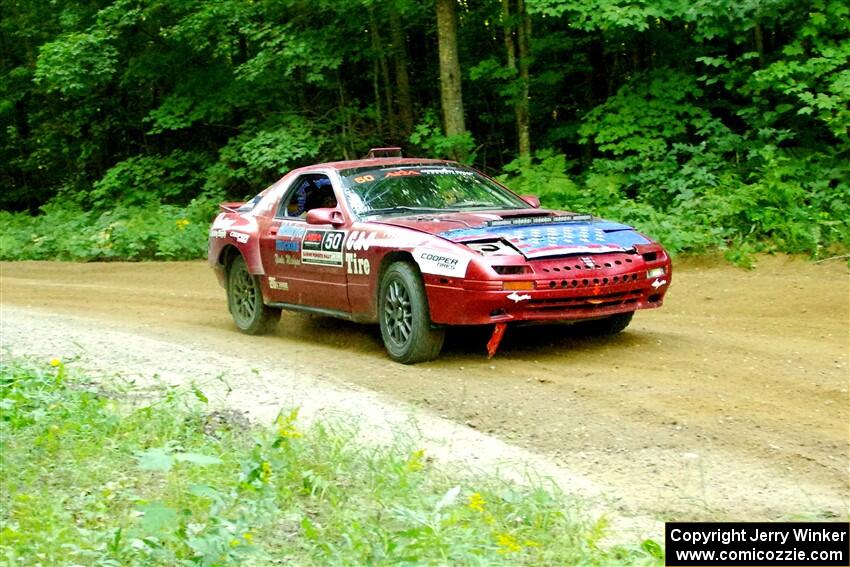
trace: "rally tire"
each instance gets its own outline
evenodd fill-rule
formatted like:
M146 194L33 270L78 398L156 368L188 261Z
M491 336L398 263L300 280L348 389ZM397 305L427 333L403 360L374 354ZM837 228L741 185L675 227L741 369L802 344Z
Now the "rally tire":
M634 316L634 312L627 312L614 315L599 319L584 322L579 324L580 329L582 334L586 336L605 336L614 335L621 332L627 328Z
M438 356L444 343L445 329L434 326L430 319L428 303L423 282L417 268L406 262L397 262L390 265L381 279L378 300L378 315L383 342L390 358L405 365L431 360Z
M273 330L280 320L281 310L264 304L258 277L249 272L244 259L241 255L237 255L231 264L227 273L227 291L228 307L235 323L239 330L250 335L264 334Z

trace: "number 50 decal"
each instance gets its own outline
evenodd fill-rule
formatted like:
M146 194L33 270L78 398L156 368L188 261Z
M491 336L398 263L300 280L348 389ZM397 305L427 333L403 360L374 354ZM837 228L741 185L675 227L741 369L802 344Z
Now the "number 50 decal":
M301 253L301 260L303 264L309 264L327 266L342 267L343 263L343 257L342 248L345 235L345 231L332 231L317 229L307 230L302 240Z
M330 251L337 251L341 250L344 233L337 231L333 231L331 232L327 232L325 236L325 240L323 244L323 249Z

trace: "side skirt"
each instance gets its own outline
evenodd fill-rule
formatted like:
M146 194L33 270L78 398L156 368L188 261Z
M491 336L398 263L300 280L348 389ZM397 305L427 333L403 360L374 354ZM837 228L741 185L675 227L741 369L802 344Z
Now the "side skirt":
M366 315L360 314L356 314L337 310L286 303L278 302L267 303L268 307L278 308L290 311L307 313L317 315L332 317L360 323L374 323L375 321Z

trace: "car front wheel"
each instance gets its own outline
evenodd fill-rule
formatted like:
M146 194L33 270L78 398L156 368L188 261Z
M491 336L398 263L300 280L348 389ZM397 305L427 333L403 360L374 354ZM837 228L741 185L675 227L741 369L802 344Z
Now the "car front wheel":
M382 337L387 352L393 360L406 364L411 364L434 359L438 356L443 345L445 334L444 328L435 328L431 323L426 295L423 283L418 271L413 265L403 262L395 262L387 269L381 281L379 293L379 319Z
M227 280L227 289L228 307L237 326L241 331L247 334L261 334L271 331L280 320L281 310L269 307L264 304L258 278L249 272L243 256L239 255L235 258L230 267Z

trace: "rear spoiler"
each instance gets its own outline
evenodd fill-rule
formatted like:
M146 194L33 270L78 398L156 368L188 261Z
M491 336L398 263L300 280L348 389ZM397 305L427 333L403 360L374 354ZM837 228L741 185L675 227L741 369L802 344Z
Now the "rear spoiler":
M222 212L237 212L238 209L246 203L242 202L224 202L219 204L219 207Z

